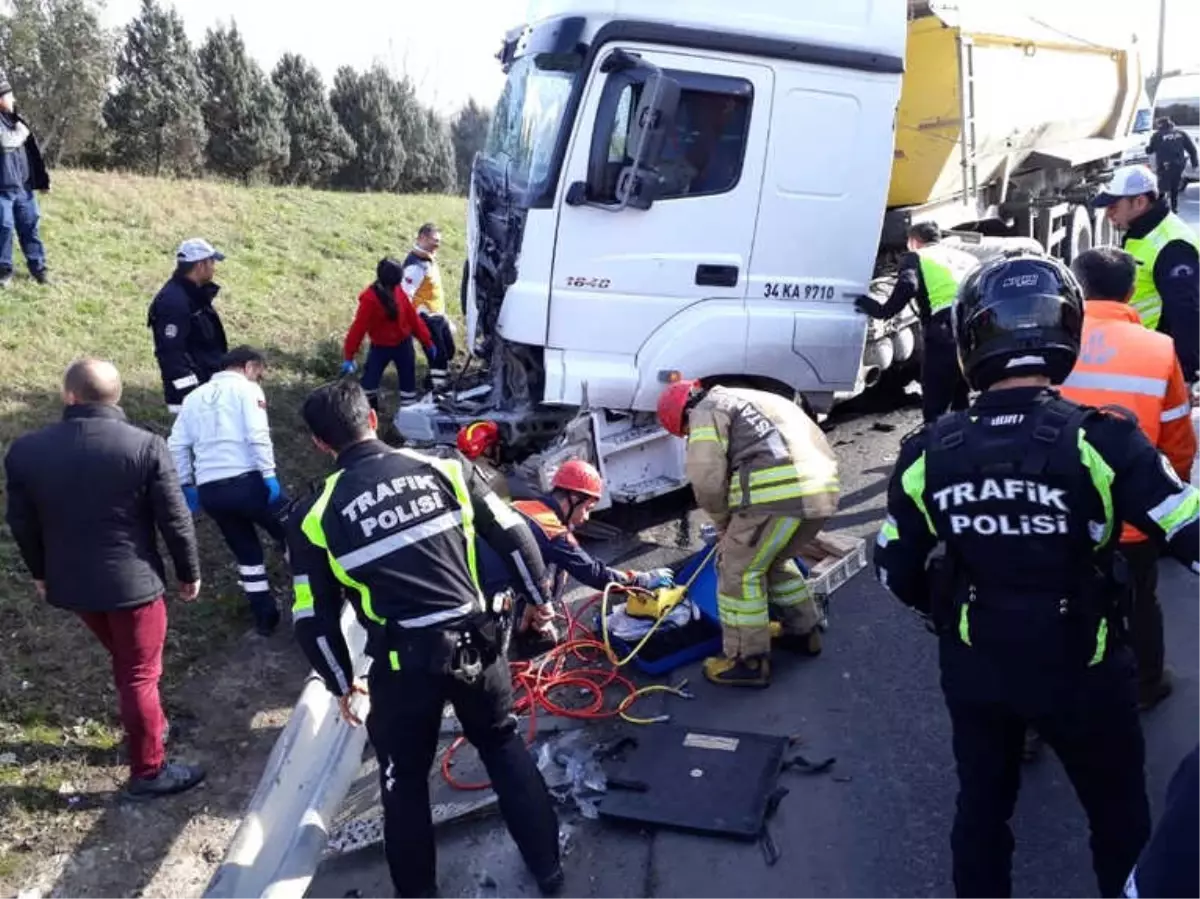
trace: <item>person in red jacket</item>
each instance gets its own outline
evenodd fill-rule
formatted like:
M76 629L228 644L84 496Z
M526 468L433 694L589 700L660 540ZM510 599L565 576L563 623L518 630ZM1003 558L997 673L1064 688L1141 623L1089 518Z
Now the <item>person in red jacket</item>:
M377 279L359 294L357 312L345 338L341 374L350 374L357 368L354 359L365 335L370 343L360 382L369 399L372 408L378 411L378 393L381 381L389 363L394 364L397 370L401 405L411 403L417 399L415 357L411 338L415 336L428 350L434 344L429 330L401 288L403 269L395 259L385 258L377 265Z

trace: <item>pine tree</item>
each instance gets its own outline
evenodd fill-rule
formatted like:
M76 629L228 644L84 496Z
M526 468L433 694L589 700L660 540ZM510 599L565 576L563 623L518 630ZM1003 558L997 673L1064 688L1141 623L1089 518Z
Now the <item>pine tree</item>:
M376 66L361 75L348 67L343 67L336 73L330 100L339 121L355 143L356 152L338 174L337 184L357 190L392 191L400 186L407 159L402 123L394 101L395 83L384 68Z
M464 192L469 188L471 166L476 154L482 150L485 144L492 117L491 111L479 105L474 98L470 98L453 118L450 128L450 136L454 152L458 189Z
M0 16L0 66L14 85L22 115L30 121L48 165L77 163L103 126L101 111L115 64L116 36L100 27L99 8L90 0L11 0L11 13Z
M247 53L236 23L227 28L210 29L198 54L201 73L208 89L201 108L208 134L206 150L207 167L212 171L250 183L254 178L282 170L288 161L289 141L284 125L282 97Z
M282 96L284 125L290 140L289 160L280 173L280 181L292 185L326 186L356 152L355 144L334 113L318 70L301 56L294 54L284 54L272 72L272 82Z
M458 187L456 168L455 150L448 127L432 109L426 109L428 131L431 136L430 143L430 174L426 189L435 193L453 193Z
M142 0L140 14L125 28L125 38L117 60L117 89L104 106L104 118L111 136L111 162L116 166L158 175L164 171L182 175L195 174L201 167L207 135L200 109L206 91L181 19L174 8L164 10L156 0Z

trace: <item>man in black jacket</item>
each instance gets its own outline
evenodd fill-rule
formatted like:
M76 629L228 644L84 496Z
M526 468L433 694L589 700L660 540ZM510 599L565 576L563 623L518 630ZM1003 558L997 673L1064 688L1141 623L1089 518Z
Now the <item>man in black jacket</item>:
M0 288L7 286L12 276L12 247L14 231L19 241L32 277L39 283L47 283L45 252L38 230L40 214L34 191L49 190L49 178L37 141L25 120L15 112L15 98L8 77L0 71Z
M166 629L165 570L156 545L156 529L169 548L183 601L194 601L200 589L199 559L194 528L165 441L128 423L119 405L122 384L116 368L106 361L82 360L68 367L63 383L64 420L16 439L5 458L8 503L6 517L38 594L53 606L78 614L111 654L131 768L128 797L143 800L186 790L203 780L204 772L196 767L166 761L163 743L165 722L158 691Z
M222 361L228 348L224 326L212 305L221 287L213 281L216 263L226 258L204 239L192 238L181 243L176 254L176 271L151 302L147 324L152 330L156 355L161 374L168 411L177 414L187 394L222 369Z

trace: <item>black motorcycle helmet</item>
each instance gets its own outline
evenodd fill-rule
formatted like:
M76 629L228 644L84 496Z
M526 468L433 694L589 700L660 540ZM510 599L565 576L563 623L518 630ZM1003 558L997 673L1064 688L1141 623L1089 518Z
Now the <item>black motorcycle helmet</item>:
M1084 296L1070 269L1057 260L1028 253L1019 253L982 263L961 283L952 311L952 324L959 362L967 382L976 390L983 390L1006 377L1043 375L1057 385L1067 378L1079 355L1084 312Z

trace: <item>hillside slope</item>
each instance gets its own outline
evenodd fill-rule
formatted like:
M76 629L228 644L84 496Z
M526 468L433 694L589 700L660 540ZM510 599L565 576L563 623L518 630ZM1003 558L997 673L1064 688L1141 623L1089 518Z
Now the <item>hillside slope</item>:
M42 227L53 283L40 288L26 276L18 250L14 282L0 293L0 452L22 433L60 416L59 383L66 364L84 354L109 358L119 367L125 382L124 408L134 421L165 434L169 427L146 319L148 302L172 271L174 248L184 237L203 236L228 255L216 274L222 289L217 302L232 344L245 342L267 351L271 365L265 385L282 482L294 496L328 468L306 437L297 409L308 388L336 373L337 354L359 290L373 278L376 261L385 254L404 256L420 223L433 220L442 226L441 263L449 308L455 309L463 254L463 200L449 197L345 194L154 179L59 170L42 202ZM204 585L200 602L189 606L171 600L163 694L172 727L172 754L207 763L210 783L194 794L131 809L112 799L126 774L108 658L79 621L38 601L6 528L0 540L0 625L4 662L0 667L0 895L34 885L63 895L180 895L198 891L208 866L215 862L298 690L305 667L285 625L270 641L253 636L229 556L210 522L200 519ZM288 600L287 582L279 559L272 559L272 582L282 603Z

